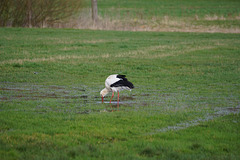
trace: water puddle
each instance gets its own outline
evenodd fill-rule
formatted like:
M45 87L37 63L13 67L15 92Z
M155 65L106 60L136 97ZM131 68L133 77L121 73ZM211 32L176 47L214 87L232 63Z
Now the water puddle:
M93 86L92 87L82 85L72 86L44 85L39 85L26 83L22 83L0 82L0 102L23 101L36 101L39 106L42 104L46 105L46 108L36 107L39 112L49 109L49 111L68 112L72 112L82 114L89 114L95 112L130 111L142 111L152 113L162 113L165 111L173 111L199 108L203 108L209 105L213 107L221 105L229 106L229 108L221 110L217 110L215 114L208 114L205 118L196 120L191 122L177 124L176 126L170 126L166 128L159 129L157 132L164 132L170 130L177 130L186 127L196 125L200 122L206 121L217 116L234 112L234 113L239 112L239 109L234 108L236 104L240 104L238 96L228 97L224 99L218 96L210 98L208 97L198 97L187 93L178 91L175 93L171 93L167 90L160 90L152 89L152 86L142 86L142 88L137 88L131 92L127 91L120 92L120 102L117 104L117 96L115 95L111 104L109 104L111 94L105 97L103 105L99 93L103 86Z
M63 86L53 86L33 85L25 84L7 83L0 83L0 101L10 101L14 100L25 101L30 100L49 99L86 99L89 97L88 96L84 94L85 90L84 88L73 87L71 88L67 88Z
M56 100L61 102L66 105L76 103L77 108L80 106L85 107L86 105L97 104L102 104L100 95L99 94L100 89L93 90L86 86L80 87L73 86L71 87L51 85L49 86L40 85L36 85L24 83L14 83L8 82L2 83L0 81L0 102L3 101L7 102L10 101L36 101L40 100L42 101L50 99ZM124 93L121 92L120 97L120 101L121 102L117 103L116 96L114 97L111 105L114 107L118 105L125 107L130 107L134 105L140 105L145 106L149 104L142 98L142 102L139 101L139 97L146 97L148 98L151 94L131 94L127 91ZM105 98L104 104L108 108L111 95Z
M123 104L128 105L134 104L137 102L133 101L122 101L116 102L118 101L112 101L111 104L114 105L120 104L125 105ZM103 103L100 101L95 102L98 104L110 104L110 102L106 101L103 102Z

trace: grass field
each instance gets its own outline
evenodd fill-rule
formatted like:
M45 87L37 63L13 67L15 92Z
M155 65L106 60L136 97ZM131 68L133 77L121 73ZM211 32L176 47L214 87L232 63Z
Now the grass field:
M240 145L240 118L239 114L240 106L240 41L239 34L175 33L142 32L100 31L63 29L40 29L0 28L0 155L1 159L120 159L240 159L239 149ZM112 106L107 103L101 104L101 99L99 93L104 86L104 82L107 76L115 73L126 74L129 80L135 85L135 89L130 92L124 91L120 93L120 107L116 106L116 96ZM110 101L110 94L105 100Z
M76 28L87 28L109 30L147 31L166 31L197 32L209 32L240 33L240 8L239 10L240 0L200 0L196 1L192 0L139 0L102 0L98 2L98 10L99 20L95 25L90 21L91 17L91 1L86 1L86 8L80 14L80 19L75 22Z

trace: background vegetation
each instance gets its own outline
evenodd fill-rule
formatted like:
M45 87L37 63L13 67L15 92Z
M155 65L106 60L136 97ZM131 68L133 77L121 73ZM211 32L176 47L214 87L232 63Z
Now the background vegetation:
M61 0L7 0L1 0L0 3L0 26L26 27L43 27L47 26L49 27L54 25L54 23L59 23L66 19L67 18L71 17L79 12L80 12L80 8L84 5L82 0L67 0L69 1Z
M58 0L49 1L43 0L38 1L34 0L19 0L15 1L11 0L2 0L0 6L0 26L13 26L28 27L31 21L32 26L37 27L72 28L90 29L113 30L144 31L166 31L197 32L213 32L236 33L240 33L240 12L239 8L240 4L240 0L200 0L196 1L182 0L173 0L169 1L165 0L120 0L98 0L98 21L96 22L92 21L91 0L72 0L68 1Z
M115 30L122 30L145 31L173 31L196 32L224 32L239 33L240 19L240 12L239 8L240 2L237 0L200 0L196 1L182 0L173 0L169 1L165 0L140 0L124 0L120 1L114 0L100 0L98 3L98 7L100 19L98 25L93 25L90 21L84 20L87 15L87 11L82 12L80 16L80 21L85 22L79 24L76 28L108 29Z

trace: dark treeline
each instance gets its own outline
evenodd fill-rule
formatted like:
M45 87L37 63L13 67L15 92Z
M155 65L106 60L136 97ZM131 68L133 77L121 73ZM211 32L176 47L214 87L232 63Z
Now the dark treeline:
M55 23L64 21L68 18L77 14L83 6L83 0L0 0L0 26L24 27L42 27L45 25L51 26Z

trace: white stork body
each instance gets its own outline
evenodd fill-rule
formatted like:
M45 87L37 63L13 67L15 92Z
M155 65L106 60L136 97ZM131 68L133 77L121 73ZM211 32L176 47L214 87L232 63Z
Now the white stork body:
M102 103L104 98L109 92L112 92L112 96L110 102L110 104L114 95L114 92L118 92L118 101L117 101L119 104L119 91L123 90L127 89L125 90L130 90L134 88L133 84L127 80L125 75L121 75L116 74L112 75L111 75L106 79L105 83L105 87L100 93L100 94L102 98Z

